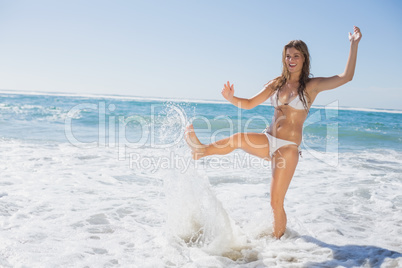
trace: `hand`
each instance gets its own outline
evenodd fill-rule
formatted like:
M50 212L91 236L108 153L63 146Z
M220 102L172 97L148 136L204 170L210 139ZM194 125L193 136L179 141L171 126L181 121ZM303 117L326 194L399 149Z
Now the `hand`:
M358 44L362 37L362 35L359 28L360 27L354 26L354 30L353 34L349 32L349 40L351 43L355 43Z
M222 93L223 97L230 102L233 98L234 94L234 84L230 85L229 80L226 85L225 83L224 86L221 93Z

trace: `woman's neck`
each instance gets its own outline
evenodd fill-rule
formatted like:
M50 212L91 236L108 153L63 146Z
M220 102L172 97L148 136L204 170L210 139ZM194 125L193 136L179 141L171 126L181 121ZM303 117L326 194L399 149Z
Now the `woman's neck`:
M291 72L290 77L288 81L290 83L295 83L299 81L300 80L301 72L297 72L299 73L292 73Z

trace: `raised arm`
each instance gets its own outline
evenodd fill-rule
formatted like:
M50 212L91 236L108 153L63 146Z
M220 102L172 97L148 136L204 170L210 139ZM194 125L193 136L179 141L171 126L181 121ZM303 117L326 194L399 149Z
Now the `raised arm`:
M312 79L313 89L317 94L322 91L336 88L352 80L354 75L356 63L358 47L358 44L361 39L362 35L358 27L354 26L354 30L353 34L349 33L350 46L350 50L348 60L344 72L338 75L330 77L318 77Z
M224 87L221 92L224 98L234 105L240 108L245 109L251 109L257 106L265 101L271 96L273 92L272 88L272 84L271 82L266 85L261 91L251 98L247 99L245 98L241 98L234 96L234 84L230 85L229 80L224 86Z

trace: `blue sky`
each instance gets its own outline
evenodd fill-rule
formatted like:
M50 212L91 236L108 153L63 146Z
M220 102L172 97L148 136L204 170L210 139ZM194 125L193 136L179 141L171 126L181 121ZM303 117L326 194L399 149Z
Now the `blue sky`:
M303 39L309 47L312 58L312 72L314 76L331 76L343 72L349 51L348 33L357 24L364 35L359 47L358 61L354 81L339 88L319 95L314 104L325 105L337 100L341 106L401 109L402 75L402 2L397 0L375 1L370 0L358 1L271 1L267 0L233 1L206 0L132 1L61 1L32 1L0 1L0 89L29 91L127 95L149 97L223 100L220 94L223 85L228 79L235 84L235 96L250 97L257 93L266 82L279 75L281 71L281 54L283 46L292 39Z

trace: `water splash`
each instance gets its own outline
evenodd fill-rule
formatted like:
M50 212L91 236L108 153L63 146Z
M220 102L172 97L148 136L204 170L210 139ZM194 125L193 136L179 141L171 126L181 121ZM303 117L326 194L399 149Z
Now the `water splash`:
M167 212L167 220L166 224L168 236L182 243L187 247L200 249L206 253L213 255L219 255L228 257L232 259L236 259L245 257L239 252L250 247L246 236L240 228L229 215L212 190L209 182L208 177L202 167L202 161L196 161L192 160L190 150L186 144L183 135L185 127L189 122L187 114L179 106L167 105L165 110L159 113L165 115L160 117L161 121L160 128L160 135L159 139L163 142L171 141L179 136L181 139L173 146L169 147L170 153L175 155L176 159L181 158L183 163L188 163L187 167L184 171L174 168L159 170L164 179L164 190L166 198Z

